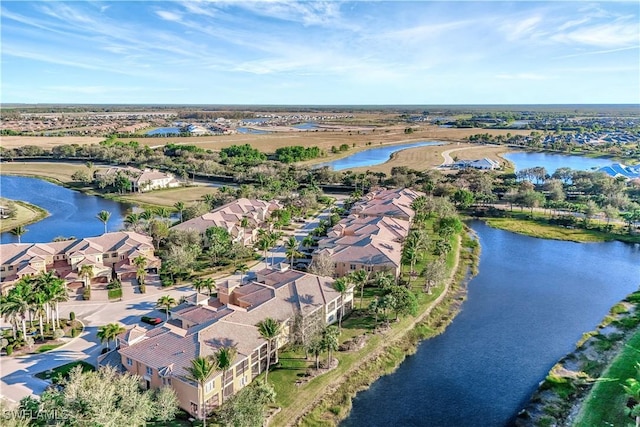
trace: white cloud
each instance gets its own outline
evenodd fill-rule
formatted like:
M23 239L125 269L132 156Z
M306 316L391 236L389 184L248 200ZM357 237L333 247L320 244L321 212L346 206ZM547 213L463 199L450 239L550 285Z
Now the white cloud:
M154 12L162 19L168 21L177 22L181 22L182 18L182 14L181 14L174 12L162 10L158 10Z
M500 79L509 80L547 80L555 78L551 76L533 73L518 73L512 74L505 73L496 75L496 78Z

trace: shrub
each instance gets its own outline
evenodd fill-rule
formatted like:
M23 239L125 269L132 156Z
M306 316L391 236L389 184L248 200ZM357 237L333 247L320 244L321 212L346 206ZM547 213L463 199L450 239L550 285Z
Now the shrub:
M53 338L57 340L61 339L64 335L65 335L64 330L60 329L56 329L56 330L53 334Z
M76 318L75 312L70 312L70 313L69 317L71 321L74 321Z
M108 299L115 299L122 298L123 292L121 288L117 288L119 289L112 289L108 290Z
M83 295L83 300L90 300L91 294L91 289L90 287L86 287L84 290Z
M71 337L75 338L76 337L79 335L79 330L74 327L74 328L71 329Z
M14 350L14 349L13 345L8 345L6 349L6 352L8 356L12 355L12 354Z

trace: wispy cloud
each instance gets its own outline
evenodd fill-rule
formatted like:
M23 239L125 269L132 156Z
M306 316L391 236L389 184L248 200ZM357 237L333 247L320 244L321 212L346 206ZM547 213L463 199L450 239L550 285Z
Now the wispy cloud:
M506 80L549 80L555 77L547 75L532 73L517 73L513 74L504 73L496 75L496 78Z

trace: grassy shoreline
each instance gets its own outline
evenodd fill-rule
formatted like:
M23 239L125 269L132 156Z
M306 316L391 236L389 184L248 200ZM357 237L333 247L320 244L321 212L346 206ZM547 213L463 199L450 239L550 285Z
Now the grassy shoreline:
M48 211L36 205L20 200L12 200L16 206L17 213L15 218L4 219L0 220L0 232L4 232L9 231L19 226L23 226L35 223L51 215Z
M278 397L285 399L282 410L274 418L270 425L303 425L307 426L328 425L336 425L349 414L352 399L356 393L369 387L376 379L395 370L407 355L414 353L420 341L437 335L443 331L456 314L466 294L466 286L469 271L474 272L477 267L479 246L474 244L475 249L469 249L471 237L464 236L464 243L457 239L448 262L450 269L450 276L444 283L434 289L434 294L421 303L419 314L414 318L408 317L400 320L384 333L376 333L370 334L365 346L359 351L336 354L341 362L336 369L328 372L308 383L292 395Z

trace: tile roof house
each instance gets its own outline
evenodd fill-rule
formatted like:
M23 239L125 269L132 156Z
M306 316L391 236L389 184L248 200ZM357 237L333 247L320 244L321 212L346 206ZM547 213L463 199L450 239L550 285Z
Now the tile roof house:
M199 217L188 220L177 225L171 228L181 230L195 230L205 238L205 233L207 229L214 226L223 228L228 231L234 241L239 242L245 245L252 245L255 241L259 228L270 228L266 221L274 211L283 207L276 201L266 201L255 199L240 198L232 202L217 208ZM205 246L209 245L205 240Z
M178 187L182 184L171 174L152 169L145 169L143 170L132 167L110 167L110 168L98 170L95 176L105 176L116 175L119 173L123 174L130 180L132 187L132 191L137 192L144 192L158 189Z
M121 369L142 376L143 386L154 389L168 384L176 390L181 408L195 415L199 414L198 408L203 396L208 411L222 403L224 397L231 396L248 384L266 369L267 359L267 343L260 335L256 325L269 316L283 323L282 332L276 340L276 346L281 347L291 341L306 342L320 328L337 321L337 317L343 304L350 311L353 301L353 286L348 291L343 302L340 293L332 288L333 279L285 269L281 270L270 268L257 272L256 282L246 284L230 281L218 284L218 297L209 299L206 303L185 302L171 310L171 320L153 329L146 331L137 326L119 336L119 353L121 357ZM224 380L220 371L215 373L202 390L194 381L190 380L186 369L196 357L213 355L220 347L235 346L237 354Z
M151 237L134 232L111 232L99 236L65 241L45 243L13 243L0 245L0 280L3 293L23 276L54 270L60 278L64 279L69 283L81 281L78 275L79 269L84 265L89 265L93 267L94 278L104 277L108 282L114 273L120 279L131 277L137 269L133 264L133 260L139 256L147 258L147 268L156 268L160 267L160 261L154 254L154 248Z
M327 237L318 241L318 248L313 254L314 259L323 256L328 256L334 263L334 276L339 277L347 275L354 271L363 269L371 273L382 271L392 272L396 277L400 275L401 267L402 243L408 234L410 227L410 222L414 215L414 211L411 207L412 202L423 194L409 189L396 189L392 190L380 189L364 196L362 200L354 204L348 217L342 220L327 232Z

